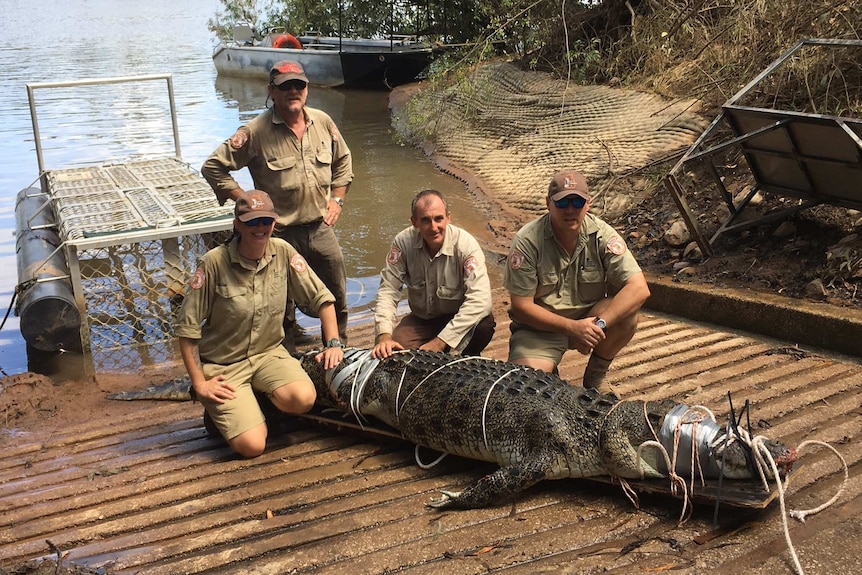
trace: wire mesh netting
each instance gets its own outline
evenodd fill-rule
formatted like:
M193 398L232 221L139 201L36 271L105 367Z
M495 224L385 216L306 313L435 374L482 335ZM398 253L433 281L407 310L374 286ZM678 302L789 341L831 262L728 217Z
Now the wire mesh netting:
M231 205L219 206L211 188L196 171L175 158L160 158L142 161L48 171L46 178L59 233L67 247L66 254L71 264L73 288L86 306L81 342L95 358L112 350L123 350L119 357L126 357L134 363L141 360L128 352L135 346L149 345L148 354L170 356L174 338L173 324L181 303L185 285L205 252L226 239L230 232L233 212Z

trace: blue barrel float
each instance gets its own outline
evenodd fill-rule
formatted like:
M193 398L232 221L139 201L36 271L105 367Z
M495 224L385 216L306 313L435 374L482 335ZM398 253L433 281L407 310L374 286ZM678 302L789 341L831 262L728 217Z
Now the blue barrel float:
M76 305L65 254L48 197L38 187L21 189L16 198L16 248L18 276L16 314L20 319L20 330L26 342L32 347L42 351L81 350L80 331L81 317Z

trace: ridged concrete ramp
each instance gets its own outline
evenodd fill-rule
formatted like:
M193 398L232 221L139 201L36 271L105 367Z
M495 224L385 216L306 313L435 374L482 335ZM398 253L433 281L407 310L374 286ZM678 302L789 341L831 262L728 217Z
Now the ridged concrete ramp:
M251 461L236 460L220 442L205 437L199 403L142 402L133 417L88 420L68 429L49 429L21 436L3 435L0 459L0 567L10 567L26 559L51 555L48 540L63 552L64 562L90 566L112 574L184 574L188 573L275 574L297 573L371 575L394 573L415 575L647 573L651 572L776 574L793 572L776 504L761 513L722 507L719 513L720 534L710 539L713 506L697 506L694 518L679 527L680 501L667 497L641 495L641 510L636 510L617 487L584 480L549 481L525 492L514 503L483 510L437 512L424 506L439 488L456 489L488 472L490 466L451 457L429 472L415 466L412 447L354 432L302 423L274 438L264 455ZM613 365L612 380L626 396L672 397L706 405L721 417L727 413L726 393L731 392L738 407L748 398L753 402L752 424L758 432L797 445L807 438L832 443L850 464L850 480L836 505L802 523L791 520L789 532L806 573L837 575L862 572L858 543L862 523L862 482L858 474L862 454L862 367L858 360L651 312L644 314L638 335ZM811 508L831 498L843 480L840 465L832 453L817 449L804 452L786 500L789 508ZM486 354L502 360L507 352L508 321L500 316L499 333ZM578 380L586 359L570 353L562 366L562 377ZM371 343L370 325L352 327L352 343L362 347Z

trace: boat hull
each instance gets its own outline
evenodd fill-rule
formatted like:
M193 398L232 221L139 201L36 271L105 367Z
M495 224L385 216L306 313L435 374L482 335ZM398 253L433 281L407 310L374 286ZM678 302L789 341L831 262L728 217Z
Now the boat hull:
M266 78L273 64L282 60L296 60L302 65L311 83L318 86L331 87L390 87L414 81L429 64L433 55L431 49L389 50L339 51L335 49L319 49L311 48L301 49L252 46L222 46L217 47L212 58L218 74L230 76Z

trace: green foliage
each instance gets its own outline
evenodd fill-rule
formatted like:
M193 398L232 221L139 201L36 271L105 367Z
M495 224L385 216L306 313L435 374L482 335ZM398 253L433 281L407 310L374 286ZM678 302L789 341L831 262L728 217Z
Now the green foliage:
M214 16L208 20L208 30L214 33L219 41L226 42L231 40L233 36L233 27L235 23L245 22L259 29L259 19L261 11L259 0L219 0L222 7Z
M338 35L340 31L346 37L377 37L392 34L413 34L433 37L444 32L446 26L433 23L450 12L446 10L462 4L462 8L473 6L474 0L449 0L420 3L409 0L353 0L349 2L337 0L220 0L223 8L209 23L209 28L222 40L230 39L233 23L241 21L248 22L264 33L274 29L284 30L297 35L313 30L323 35ZM460 26L465 19L457 16L446 22L451 26ZM467 28L468 33L472 33L473 28Z

